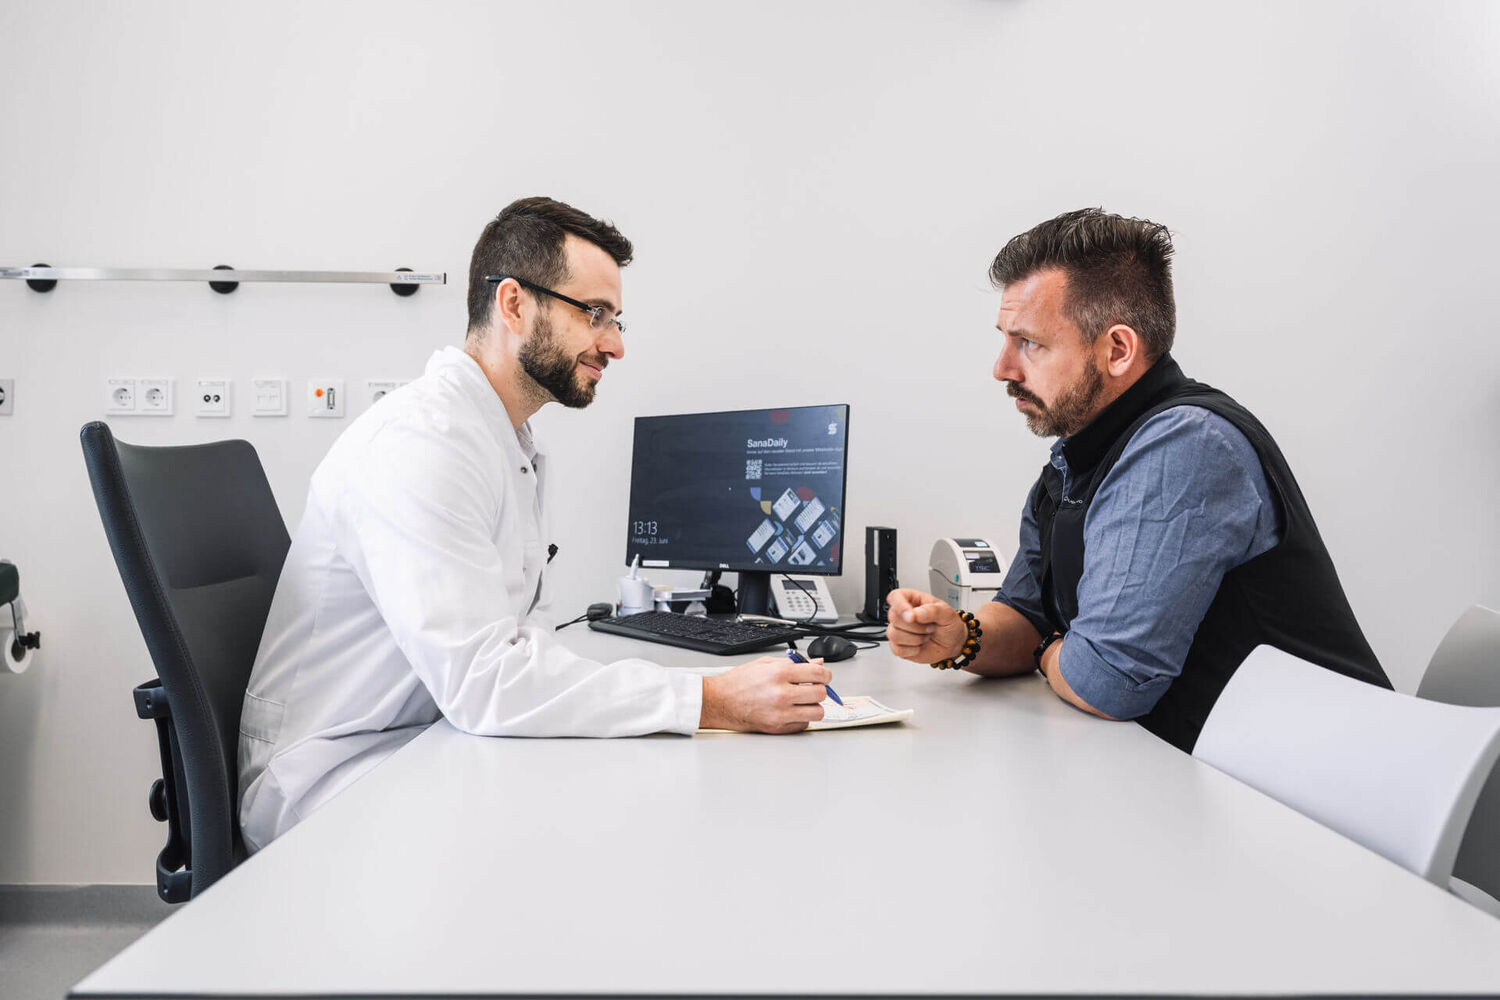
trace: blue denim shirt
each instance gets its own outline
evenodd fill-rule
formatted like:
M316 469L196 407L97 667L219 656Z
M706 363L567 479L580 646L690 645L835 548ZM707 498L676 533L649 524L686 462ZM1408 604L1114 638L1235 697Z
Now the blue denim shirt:
M1276 546L1281 536L1277 505L1257 455L1247 439L1228 420L1201 407L1182 405L1162 412L1141 426L1099 487L1084 521L1084 570L1078 586L1078 613L1060 646L1059 665L1068 684L1088 705L1115 718L1134 718L1148 713L1180 672L1194 636L1226 572ZM1039 530L1028 503L1023 511L1018 551L996 599L1034 620L1043 618ZM1075 485L1058 441L1053 447L1051 462L1063 475L1064 497Z

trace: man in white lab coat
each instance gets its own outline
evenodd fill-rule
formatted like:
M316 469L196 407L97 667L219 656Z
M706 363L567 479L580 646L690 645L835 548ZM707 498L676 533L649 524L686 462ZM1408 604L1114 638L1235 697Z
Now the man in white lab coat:
M632 245L613 226L549 198L528 198L511 204L487 225L472 253L466 344L434 353L423 376L382 400L343 433L312 477L305 514L283 567L244 702L239 743L241 826L247 849L257 851L441 717L468 733L501 736L629 736L664 731L690 734L700 727L795 732L821 717L827 668L766 657L709 678L632 658L604 665L570 653L554 634L543 571L548 559L545 511L545 462L526 420L548 402L587 407L610 363L624 357L620 268L631 261Z

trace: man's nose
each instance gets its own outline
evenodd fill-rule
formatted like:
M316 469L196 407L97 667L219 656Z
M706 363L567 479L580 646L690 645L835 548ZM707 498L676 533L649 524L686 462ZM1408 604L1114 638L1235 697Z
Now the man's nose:
M1020 372L1017 364L1014 350L1011 344L1008 342L1003 345L994 365L992 375L996 381L1019 381Z
M623 359L624 349L623 339L617 326L612 322L607 324L601 338L596 342L596 346L600 353L616 360Z

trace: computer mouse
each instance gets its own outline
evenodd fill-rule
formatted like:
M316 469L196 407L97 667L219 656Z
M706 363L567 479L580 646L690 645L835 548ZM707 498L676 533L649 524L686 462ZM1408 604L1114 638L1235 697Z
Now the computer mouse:
M820 636L812 640L808 646L808 656L812 659L821 659L827 662L836 662L848 659L854 656L858 650L856 644L847 639L836 636Z

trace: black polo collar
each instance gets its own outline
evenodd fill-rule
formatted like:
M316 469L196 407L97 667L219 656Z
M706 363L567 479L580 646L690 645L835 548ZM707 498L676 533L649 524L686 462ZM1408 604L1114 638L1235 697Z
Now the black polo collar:
M1168 352L1160 358L1129 388L1083 428L1062 441L1062 453L1074 478L1085 474L1100 461L1120 435L1126 431L1136 419L1168 394L1189 382Z

